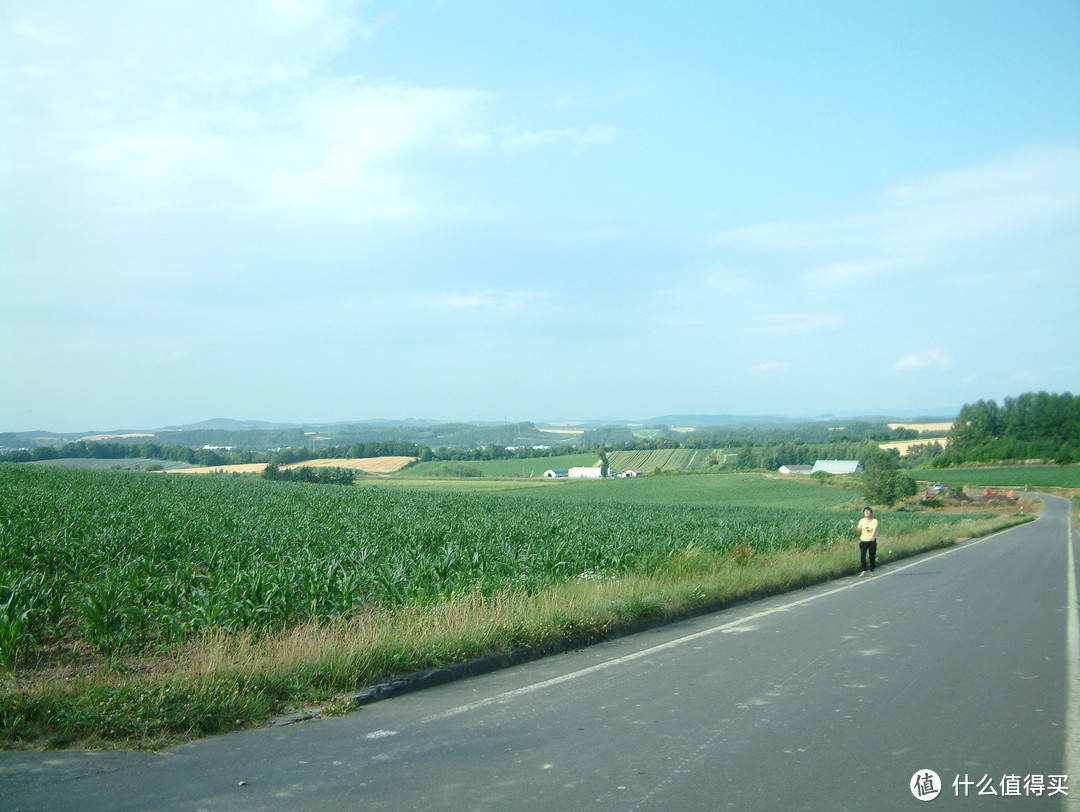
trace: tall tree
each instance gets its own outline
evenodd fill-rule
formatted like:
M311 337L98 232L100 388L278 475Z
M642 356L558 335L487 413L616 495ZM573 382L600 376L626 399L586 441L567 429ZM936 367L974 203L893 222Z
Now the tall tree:
M865 499L870 503L890 506L900 501L906 496L914 495L918 490L915 480L900 471L897 454L879 450L871 454L864 463L863 492Z

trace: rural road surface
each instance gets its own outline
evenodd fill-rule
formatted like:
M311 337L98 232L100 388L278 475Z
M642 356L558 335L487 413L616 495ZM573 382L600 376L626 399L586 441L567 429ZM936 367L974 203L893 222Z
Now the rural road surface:
M1080 809L1075 540L1066 500L1050 497L1038 522L881 569L875 577L846 579L532 663L370 705L348 716L222 736L178 747L165 753L0 753L0 807L4 810L563 810L703 810Z

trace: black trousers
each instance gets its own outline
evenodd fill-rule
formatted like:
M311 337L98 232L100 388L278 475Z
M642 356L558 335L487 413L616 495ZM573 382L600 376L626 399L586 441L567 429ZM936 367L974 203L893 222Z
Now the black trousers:
M860 551L860 566L862 571L867 571L867 556L869 553L869 569L872 573L875 569L875 564L877 545L876 541L860 541L859 545Z

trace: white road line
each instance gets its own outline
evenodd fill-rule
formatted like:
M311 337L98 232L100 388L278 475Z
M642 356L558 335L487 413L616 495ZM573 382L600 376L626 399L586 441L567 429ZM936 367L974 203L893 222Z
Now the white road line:
M878 578L893 575L937 557L956 552L1000 534L997 533L937 552L900 567L892 568L886 573L867 579L854 580L823 592L781 604L720 625L674 639L664 643L553 678L538 682L439 712L420 719L418 723L423 724L446 719L490 705L501 703L613 667L651 656L659 652L736 628L772 614L789 610L852 588L865 586Z
M1068 553L1067 580L1067 623L1066 646L1067 673L1064 772L1071 777L1072 788L1069 795L1064 799L1063 808L1066 812L1080 812L1080 786L1076 786L1080 778L1080 663L1080 617L1080 607L1077 600L1077 577L1075 557L1073 547L1072 519L1071 510L1066 518Z

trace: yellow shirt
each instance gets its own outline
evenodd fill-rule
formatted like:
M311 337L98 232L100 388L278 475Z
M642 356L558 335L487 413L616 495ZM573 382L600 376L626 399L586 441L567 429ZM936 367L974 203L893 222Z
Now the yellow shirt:
M868 518L864 517L858 521L858 528L861 532L860 541L872 541L876 540L876 534L878 526L878 519L874 518Z

